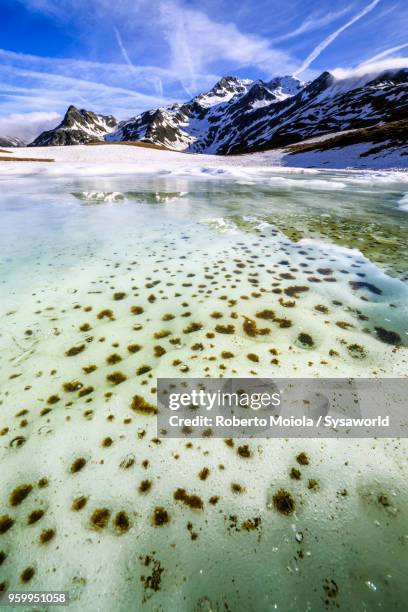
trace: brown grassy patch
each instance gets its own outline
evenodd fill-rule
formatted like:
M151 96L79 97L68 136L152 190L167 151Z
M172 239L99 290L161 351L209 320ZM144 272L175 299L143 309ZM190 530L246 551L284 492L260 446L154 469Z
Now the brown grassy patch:
M0 157L0 161L4 161L7 162L11 161L24 162L54 162L55 160L51 158L31 158L15 157L3 156L5 157Z

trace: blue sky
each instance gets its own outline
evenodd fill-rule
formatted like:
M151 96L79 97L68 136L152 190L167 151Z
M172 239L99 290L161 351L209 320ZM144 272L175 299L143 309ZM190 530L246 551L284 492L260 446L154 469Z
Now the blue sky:
M184 100L212 86L221 75L228 74L254 79L294 73L307 81L326 69L353 70L366 63L392 63L408 57L408 0L77 0L0 0L0 134L20 132L21 136L32 137L41 129L53 126L69 104L126 118L146 109L178 100Z

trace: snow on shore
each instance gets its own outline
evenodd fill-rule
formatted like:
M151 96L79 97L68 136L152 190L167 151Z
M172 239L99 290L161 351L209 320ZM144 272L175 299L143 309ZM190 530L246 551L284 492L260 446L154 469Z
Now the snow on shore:
M408 158L397 153L384 154L376 158L370 157L359 158L360 149L367 145L354 145L349 147L321 152L310 152L291 155L284 149L236 156L222 156L199 154L188 154L136 146L116 144L112 145L80 145L68 147L47 147L8 149L7 155L20 158L53 159L55 162L30 161L26 163L22 161L5 161L0 163L0 175L31 175L35 174L56 175L107 175L149 173L218 176L224 174L240 179L250 178L254 171L261 172L274 169L288 172L302 170L307 173L317 172L313 168L330 169L348 169L379 170L383 169L408 170Z

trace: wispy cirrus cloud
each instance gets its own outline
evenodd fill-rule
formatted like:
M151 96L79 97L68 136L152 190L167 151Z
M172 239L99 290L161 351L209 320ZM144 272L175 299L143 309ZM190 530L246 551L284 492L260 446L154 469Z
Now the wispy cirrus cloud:
M12 112L40 111L46 109L62 113L70 103L105 113L117 113L121 119L145 109L169 103L173 98L166 98L152 91L151 78L174 80L175 76L166 70L147 66L136 67L125 64L105 63L71 59L50 58L12 52L0 49L0 100L3 113Z
M397 53L403 49L408 47L408 43L404 43L387 49L382 51L383 52L378 53L367 60L364 61L364 64L369 64L378 61L395 54L396 53Z
M273 39L274 43L286 41L297 37L307 33L319 30L336 21L351 10L352 6L351 4L338 11L324 14L315 13L305 19L299 26L294 29L279 36L275 36Z
M296 75L303 73L326 48L343 32L375 8L379 4L380 0L374 0L344 24L329 35L315 47L302 64L294 73Z
M141 32L152 48L152 55L156 56L164 41L166 48L161 52L160 65L177 76L186 92L190 95L210 83L210 79L220 76L220 67L224 65L226 71L233 72L246 67L256 68L266 76L290 72L297 66L297 61L289 52L277 48L268 37L245 31L229 18L217 19L210 17L208 13L182 0L162 0L152 3L145 0L116 0L113 11L111 2L104 0L89 0L87 12L82 17L89 33L91 22L94 29L96 19L104 23L111 22L117 47L125 64L132 68L135 63L134 57L140 55L135 51ZM70 20L73 14L83 14L83 2L79 0L19 0L33 10L46 12L57 19ZM158 75L149 80L157 89ZM164 91L167 83L162 80ZM312 27L309 23L306 28Z
M404 0L291 0L290 4L277 0L171 0L83 0L15 0L12 13L17 6L26 27L22 47L33 53L18 53L0 49L0 114L39 112L54 112L62 114L70 103L93 110L125 118L147 109L182 100L212 87L217 79L226 74L265 79L287 73L304 74L305 78L313 78L317 72L309 67L334 40L339 39L323 57L329 58L324 67L330 70L333 66L360 66L370 47L375 54L366 62L377 63L400 54L407 44L400 38L408 25L408 8ZM30 30L30 18L51 36L41 41L34 28ZM20 22L15 20L15 32L9 41L10 47L17 48L20 34ZM353 45L340 35L353 25ZM381 8L369 19L362 19L381 2ZM299 59L305 50L313 49L303 62ZM0 5L0 20L4 9ZM322 42L316 44L317 34Z
M181 75L185 89L189 93L197 89L197 76L210 72L215 63L227 63L234 66L235 70L250 66L255 66L264 73L271 76L277 73L287 73L292 71L296 65L296 61L288 52L275 48L268 39L264 37L240 31L233 22L216 22L201 11L188 8L176 2L161 2L160 7L160 23L170 50L170 66L171 70Z

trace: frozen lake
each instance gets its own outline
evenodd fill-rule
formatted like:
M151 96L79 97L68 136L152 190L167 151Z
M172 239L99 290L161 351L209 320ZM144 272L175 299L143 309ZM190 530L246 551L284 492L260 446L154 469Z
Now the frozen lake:
M1 221L0 453L2 472L0 507L0 583L9 588L69 590L72 610L280 610L284 612L317 611L334 608L368 610L405 610L407 595L408 496L405 440L251 440L249 458L238 452L239 442L226 444L223 440L157 440L154 406L156 377L377 377L406 376L408 356L408 212L404 210L408 185L407 174L320 171L308 172L260 168L219 170L215 166L188 171L184 169L106 176L8 173L1 178ZM296 504L289 516L278 512L270 501L281 488L289 491ZM177 487L201 498L203 506L197 510L173 498ZM168 518L159 525L157 509L165 510Z

